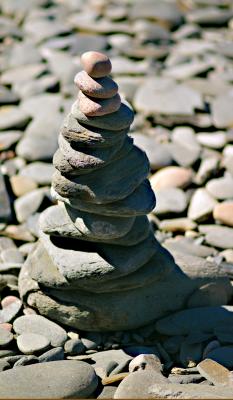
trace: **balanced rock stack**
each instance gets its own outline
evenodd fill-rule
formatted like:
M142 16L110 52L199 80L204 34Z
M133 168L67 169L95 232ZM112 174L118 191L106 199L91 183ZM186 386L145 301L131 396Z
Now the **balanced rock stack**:
M111 62L104 54L93 52L84 53L81 59L84 70L75 76L75 82L80 90L77 99L64 123L59 136L59 148L54 156L54 164L56 171L53 178L52 193L58 204L49 208L41 215L40 226L40 239L35 250L28 258L21 271L19 281L21 297L31 306L47 317L72 327L84 330L123 330L136 328L150 323L176 310L195 305L204 305L226 302L231 294L231 288L228 280L221 276L215 265L203 274L198 275L198 266L187 273L187 265L178 267L169 253L158 243L153 234L146 214L155 207L155 197L148 180L149 164L146 154L134 145L132 138L126 135L133 120L133 112L127 105L121 102L117 85L108 75L111 71ZM220 287L222 295L213 298L209 289L211 283L217 291Z

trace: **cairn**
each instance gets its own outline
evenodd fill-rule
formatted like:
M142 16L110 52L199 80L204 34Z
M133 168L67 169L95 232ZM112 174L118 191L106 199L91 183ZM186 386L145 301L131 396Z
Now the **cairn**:
M195 271L188 271L187 265L176 265L170 253L161 246L155 238L146 215L155 208L155 197L147 178L150 168L146 154L133 144L133 140L127 134L133 119L133 112L119 97L117 84L108 76L111 71L111 63L108 57L103 54L95 52L86 52L81 59L84 70L76 75L75 82L79 89L78 97L64 123L59 136L59 148L55 154L53 162L56 169L52 183L52 195L59 202L43 212L40 219L40 238L34 252L29 256L22 269L19 281L21 297L30 305L49 318L72 327L84 330L125 330L143 326L179 309L193 306L198 296L199 306L213 305L213 299L208 290L208 284L215 284L215 290L222 289L216 304L226 303L231 294L231 289L228 279L220 276L219 271L215 265L198 275L198 265Z

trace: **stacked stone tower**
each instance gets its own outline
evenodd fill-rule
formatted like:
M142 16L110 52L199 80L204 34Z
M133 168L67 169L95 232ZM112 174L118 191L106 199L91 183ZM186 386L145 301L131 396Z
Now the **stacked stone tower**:
M146 215L155 207L155 197L148 180L149 164L146 154L134 145L132 139L127 134L133 119L133 112L127 105L121 102L117 85L108 75L111 71L111 62L103 53L89 52L83 55L81 59L84 70L75 76L75 82L80 90L77 99L64 123L59 136L59 148L55 154L53 162L56 169L52 184L52 193L58 204L49 208L41 215L40 226L40 239L36 249L28 258L20 274L20 291L22 297L42 314L52 319L73 327L85 330L116 330L136 328L150 323L161 317L192 304L191 299L196 296L203 286L211 282L225 290L225 300L231 293L228 280L220 276L216 268L212 268L203 275L197 276L197 272L188 276L177 266L169 253L161 247L155 238ZM202 296L204 306L213 301L207 296Z

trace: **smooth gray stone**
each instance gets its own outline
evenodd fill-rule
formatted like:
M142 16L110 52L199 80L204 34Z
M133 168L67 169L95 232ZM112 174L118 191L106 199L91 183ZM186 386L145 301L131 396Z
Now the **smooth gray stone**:
M137 398L150 398L150 388L154 385L164 383L167 387L170 381L159 372L147 369L143 371L140 370L132 373L124 379L119 385L114 395L114 399Z
M46 233L52 235L68 236L79 239L98 241L111 241L111 239L119 238L126 235L130 230L134 223L135 217L126 218L124 217L111 217L88 213L70 208L72 207L61 205L50 207L41 214L40 221L40 228Z
M19 222L23 222L27 220L28 218L38 210L42 203L48 190L47 188L40 188L29 192L22 196L16 199L14 203L14 206L17 219Z
M38 359L40 363L49 362L55 361L64 360L64 351L62 347L56 347L54 348L49 350L38 357Z
M205 241L212 246L223 249L232 249L233 239L233 228L228 227L224 226L210 225L199 225L198 229L201 233L205 235Z
M13 339L13 334L7 330L1 327L0 328L0 346L3 347L8 345Z
M33 393L33 398L87 398L95 391L98 381L95 373L93 367L81 361L55 361L52 363L41 363L12 369L1 373L0 376L1 398L12 398L16 396L19 398L31 398Z
M72 167L75 167L77 175L84 173L91 172L99 168L104 167L113 161L113 160L121 158L126 155L132 149L133 143L132 139L130 137L126 137L125 141L116 143L114 146L109 146L104 148L100 148L95 149L78 146L73 146L61 135L59 135L58 144L59 142L59 148L64 157Z
M125 139L128 129L126 128L122 130L117 131L109 129L110 130L105 130L100 128L92 127L85 126L80 124L77 119L74 118L72 114L68 114L68 115L64 121L63 126L61 130L61 133L68 142L90 147L100 148L114 145L119 142L121 142Z
M1 107L0 112L0 130L6 130L14 128L22 128L26 126L30 119L30 117L28 113L21 108L23 107L15 106L8 106L4 107Z
M118 159L114 161L109 165L98 170L82 176L66 178L57 171L53 176L52 183L54 190L63 197L73 198L99 204L109 203L123 199L132 193L148 175L150 168L146 154L138 148L134 146L127 156ZM100 182L104 182L101 186Z
M174 374L170 374L168 377L169 381L172 383L179 384L183 384L198 383L203 380L203 377L199 374L190 374L186 375Z
M123 216L127 217L147 214L153 210L155 206L155 195L151 189L150 182L146 179L142 184L138 186L134 192L125 198L121 200L115 202L104 204L96 204L84 201L78 200L74 198L67 199L61 196L52 188L51 191L53 198L57 200L62 201L69 205L73 208L84 211L97 214L113 216Z
M78 105L78 100L73 105L71 110L71 114L82 124L108 130L108 129L116 131L128 128L133 121L134 116L133 112L126 104L122 103L118 111L101 117L87 117L79 110Z
M17 345L20 351L25 354L28 355L32 354L35 352L42 351L49 347L50 341L46 336L35 333L29 333L25 332L23 333L17 337Z
M67 340L64 346L65 353L67 353L70 355L76 355L83 354L85 351L85 347L81 340L79 339L71 339Z
M22 132L20 131L13 130L11 131L1 131L0 133L1 147L0 145L1 151L6 150L8 149L17 142L21 138L22 134Z
M101 378L106 377L109 373L109 367L117 366L123 363L128 363L132 358L131 356L127 354L124 350L120 349L112 349L114 350L100 351L96 353L95 353L91 356L91 360L95 362L93 366L97 375Z
M115 390L116 392L117 387L108 385L109 386L104 386L102 391L101 392L98 396L97 399L112 399L114 396Z
M187 309L176 313L160 320L156 324L156 330L161 333L169 336L176 335L186 335L198 328L202 332L213 332L214 328L220 325L226 324L228 326L233 324L233 306L220 306L216 307L202 307Z
M20 310L22 306L22 301L19 299L15 297L15 300L0 310L0 323L10 322L16 317Z
M54 167L51 163L37 162L33 162L20 169L20 175L30 178L35 182L40 185L49 185L51 182L52 175L54 171Z
M10 219L11 215L10 201L8 195L5 184L4 179L4 178L1 172L0 173L0 222L7 221Z
M32 314L33 315L27 315L19 317L14 321L13 327L15 332L19 334L28 333L34 333L42 335L46 337L50 340L52 346L56 347L57 346L61 346L66 341L67 337L65 330L58 325L44 317L40 315L36 315Z

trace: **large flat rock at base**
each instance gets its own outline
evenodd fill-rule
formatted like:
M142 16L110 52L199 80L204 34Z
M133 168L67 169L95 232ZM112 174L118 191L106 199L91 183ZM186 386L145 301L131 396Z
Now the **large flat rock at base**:
M96 375L92 366L81 361L55 361L53 362L43 363L14 368L0 373L0 397L8 399L11 398L25 399L38 398L56 399L71 398L87 398L94 392L98 384L98 380Z

